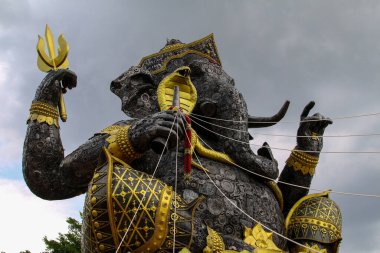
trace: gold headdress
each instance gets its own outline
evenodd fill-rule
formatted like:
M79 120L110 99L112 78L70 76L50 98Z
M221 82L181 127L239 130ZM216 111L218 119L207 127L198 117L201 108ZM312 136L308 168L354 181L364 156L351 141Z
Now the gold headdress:
M158 52L154 54L145 57L140 61L139 66L144 68L151 72L151 74L156 74L161 72L165 70L168 62L173 59L180 58L188 54L194 54L202 56L219 65L221 65L221 63L215 42L213 34L211 34L201 39L187 44L176 41L172 44L166 46Z

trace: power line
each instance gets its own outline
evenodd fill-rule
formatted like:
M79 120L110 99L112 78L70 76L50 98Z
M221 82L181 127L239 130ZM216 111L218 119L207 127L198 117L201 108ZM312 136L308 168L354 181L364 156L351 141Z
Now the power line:
M367 197L380 198L380 195L372 194L355 193L345 192L340 191L328 190L332 193L346 195L358 196ZM325 190L314 188L307 187L290 183L278 180L277 179L277 183L281 183L287 185L299 188L321 192L325 191ZM255 172L249 170L233 162L229 162L231 163L239 168L244 170L250 173L270 181L276 182L276 181L268 177ZM215 151L212 147L208 144L199 136L197 137L207 146L212 150Z
M343 153L346 154L380 154L380 151L312 151L298 150L307 153L316 153L335 154ZM240 143L247 144L253 146L261 147L262 145L250 143L245 141L237 140L233 138L223 135L205 127L194 120L193 121L194 123L204 129L208 131L224 138L232 140ZM292 149L283 148L275 147L271 147L271 149L278 150L288 151L292 151Z
M341 116L333 118L328 118L331 120L337 120L348 119L365 117L376 116L380 115L380 112L375 112L377 113L371 113L358 115L346 116ZM327 119L309 119L309 120L289 121L278 121L280 122L275 121L261 122L255 122L258 124L279 123L292 123L311 122L320 121L324 121ZM248 123L248 121L238 121L226 119L215 118L202 115L194 113L191 113L191 115L195 115L199 117L215 120L219 121L223 121L239 123Z
M357 193L345 192L340 191L328 190L332 193L340 194L345 195L360 196L367 197L380 198L380 195L370 194ZM282 181L278 180L277 179L277 183L279 183L295 187L320 192L322 192L326 190L320 189L307 187ZM237 164L232 162L232 164L250 173L260 177L271 181L276 182L276 181L270 178L265 176L258 173L253 172ZM211 146L204 141L200 136L197 137L207 146L211 149L214 150Z
M337 135L328 135L318 136L314 136L312 137L326 138L339 138L358 137L367 137L380 136L380 134L378 133L372 133L368 134L355 134ZM266 136L285 137L289 137L298 138L298 137L305 138L310 137L312 136L305 136L291 135L281 134L277 134L259 133L255 132L252 134L257 135Z
M315 136L313 137L326 138L338 138L357 137L367 137L380 136L380 133L372 133L368 134L356 134L336 135L331 135ZM214 123L208 122L197 117L192 117L192 118L211 125L221 128L233 131L242 132L248 133L248 131L239 129L231 128L220 125ZM295 137L306 138L310 138L310 136L289 135L283 134L274 134L260 133L254 132L255 135L269 136L286 137Z

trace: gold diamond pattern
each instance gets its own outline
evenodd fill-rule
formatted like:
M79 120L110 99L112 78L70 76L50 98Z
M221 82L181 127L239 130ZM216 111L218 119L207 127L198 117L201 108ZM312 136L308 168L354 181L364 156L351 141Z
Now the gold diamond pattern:
M135 170L125 163L105 151L108 161L97 169L89 186L86 198L84 214L82 250L84 253L101 252L111 253L116 251L121 242L121 252L152 252L158 249L162 252L172 252L175 237L175 249L179 250L185 247L190 247L193 233L193 219L194 211L198 204L203 198L199 198L191 203L186 203L179 195L175 195L171 187L145 173Z
M334 242L341 239L342 220L340 211L336 204L327 197L321 196L307 199L300 203L293 213L290 219L290 223L288 229L288 237L295 239L311 239L319 242L328 243Z
M139 245L142 245L153 236L155 224L156 208L159 204L161 191L165 186L162 182L156 179L152 179L149 175L118 164L117 163L114 167L112 179L112 200L114 204L114 210L118 217L115 224L119 241L121 241L126 232L126 235L121 247L131 251L135 250Z

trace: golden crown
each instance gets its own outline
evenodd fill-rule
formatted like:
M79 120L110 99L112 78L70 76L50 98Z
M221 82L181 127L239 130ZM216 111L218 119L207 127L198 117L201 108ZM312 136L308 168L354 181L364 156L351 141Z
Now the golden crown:
M221 65L221 63L215 42L213 34L211 34L201 39L187 44L177 41L176 39L174 44L167 45L162 49L158 52L151 55L144 57L140 62L138 66L144 68L153 74L159 73L165 70L168 62L173 59L180 58L188 54L195 54L204 57L208 59L212 62Z

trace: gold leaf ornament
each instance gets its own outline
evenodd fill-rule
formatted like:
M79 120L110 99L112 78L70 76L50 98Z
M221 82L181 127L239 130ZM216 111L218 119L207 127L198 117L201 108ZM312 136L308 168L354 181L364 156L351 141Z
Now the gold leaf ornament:
M244 233L244 242L250 245L255 248L255 253L274 252L284 252L276 246L273 241L273 233L271 232L266 232L260 224L256 224L253 228L250 228L246 227Z

